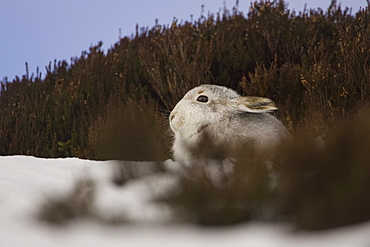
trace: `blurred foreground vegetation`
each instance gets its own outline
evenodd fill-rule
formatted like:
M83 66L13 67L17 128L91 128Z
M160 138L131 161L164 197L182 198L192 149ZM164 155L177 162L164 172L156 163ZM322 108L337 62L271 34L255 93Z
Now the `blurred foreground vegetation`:
M342 8L333 1L327 10L305 10L299 13L288 10L283 1L253 3L248 14L240 13L237 8L202 17L197 21L175 22L167 26L156 25L151 28L137 28L133 37L124 37L105 53L101 43L69 61L55 61L46 67L46 74L43 78L39 72L9 81L5 79L1 82L0 109L0 155L22 154L43 157L65 157L72 156L91 159L150 160L162 160L170 158L167 114L188 90L202 83L223 85L234 89L243 94L269 97L275 101L280 109L277 115L296 137L278 163L282 178L277 190L281 201L273 199L261 180L231 183L233 194L229 191L207 190L212 187L186 181L184 186L210 196L206 201L194 198L182 204L190 212L196 212L193 216L198 223L211 225L236 223L254 217L256 207L273 203L272 211L288 217L304 228L319 229L362 221L370 218L370 203L368 198L370 185L369 129L370 69L370 11L369 6L354 13ZM317 149L311 140L320 135L328 146L325 150ZM244 188L260 188L261 195L253 191L246 192ZM245 207L245 201L252 201L256 202ZM175 204L187 197L184 189L185 196L181 200L173 199ZM261 171L257 169L257 177L261 178ZM217 203L207 208L209 202Z

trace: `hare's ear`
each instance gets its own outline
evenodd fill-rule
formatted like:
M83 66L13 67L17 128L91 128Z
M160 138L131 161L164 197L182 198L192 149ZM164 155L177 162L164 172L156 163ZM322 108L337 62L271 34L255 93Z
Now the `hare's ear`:
M245 112L258 113L269 112L274 111L278 109L274 102L270 99L262 97L248 96L246 97L238 97L236 100L236 108L238 111Z

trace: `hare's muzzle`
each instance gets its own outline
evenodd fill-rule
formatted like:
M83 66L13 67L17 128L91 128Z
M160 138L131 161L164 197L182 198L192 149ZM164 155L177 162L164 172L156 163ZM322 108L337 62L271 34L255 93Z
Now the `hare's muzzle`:
M170 126L173 131L175 131L175 128L174 124L175 120L174 120L176 116L176 114L173 110L170 114L169 119Z
M185 122L185 118L182 114L178 114L176 111L172 111L170 114L169 120L171 129L175 132L178 131L184 126Z
M175 113L171 112L170 115L170 122L174 119L175 115Z

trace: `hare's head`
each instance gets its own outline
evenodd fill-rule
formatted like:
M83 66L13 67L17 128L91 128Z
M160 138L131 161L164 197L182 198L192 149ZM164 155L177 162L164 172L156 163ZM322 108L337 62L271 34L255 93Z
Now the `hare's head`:
M243 113L255 113L259 114L277 110L277 108L273 101L267 98L257 97L243 97L234 91L223 86L209 85L201 85L189 91L177 104L170 114L170 125L175 135L174 146L175 159L178 159L176 153L187 151L183 148L190 150L196 148L196 145L205 134L213 142L228 142L227 137L237 133L231 133L236 128L244 128L230 125L243 125L243 123L232 123L237 116ZM226 133L228 130L230 133Z

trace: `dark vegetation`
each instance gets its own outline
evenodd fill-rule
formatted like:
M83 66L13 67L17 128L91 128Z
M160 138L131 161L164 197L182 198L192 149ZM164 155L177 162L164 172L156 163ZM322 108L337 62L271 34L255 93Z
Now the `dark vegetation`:
M295 136L292 144L287 146L275 162L281 178L276 190L272 192L267 189L267 173L259 169L260 159L240 158L235 165L240 174L252 174L261 179L227 178L227 186L216 187L202 176L197 181L184 179L182 198L173 198L172 203L178 205L198 223L209 225L232 224L256 217L271 219L277 217L291 220L306 229L320 229L363 221L370 219L369 183L370 177L370 113L369 109L370 89L370 7L351 14L349 9L342 9L334 0L327 10L307 10L297 13L288 10L283 1L267 2L254 2L246 16L236 9L202 17L197 21L179 23L175 21L169 26L156 25L152 28L137 29L134 36L122 38L105 54L99 44L70 62L62 61L51 63L44 78L38 72L34 75L27 74L10 82L2 82L0 101L0 155L22 154L46 157L62 157L73 156L90 159L163 160L169 157L169 138L158 134L167 132L166 114L189 89L203 83L224 85L247 95L265 96L274 100L281 110L276 114ZM321 135L327 147L321 150L312 140ZM267 208L275 217L268 217L260 208Z
M46 157L59 157L74 156L93 159L110 157L100 157L95 149L97 136L103 123L122 109L131 111L132 107L141 109L154 117L161 118L158 109L171 109L187 90L202 83L220 84L236 89L248 95L267 96L276 101L280 108L279 117L293 130L300 127L307 117L327 123L346 117L348 113L368 103L370 78L369 65L370 44L369 9L363 10L351 16L348 9L343 10L333 2L326 12L319 10L312 10L297 14L289 11L282 2L255 3L246 17L236 9L205 17L193 22L175 23L170 26L155 26L150 29L137 30L134 37L121 39L105 54L99 44L70 62L59 61L49 64L45 78L41 79L39 74L23 76L7 83L3 82L0 100L0 155L25 154Z
M57 224L64 224L73 219L80 217L90 217L95 216L94 211L93 205L93 201L95 196L95 186L93 180L88 179L77 181L72 191L68 194L61 197L57 196L47 199L40 209L40 213L39 217L44 220L50 223Z

